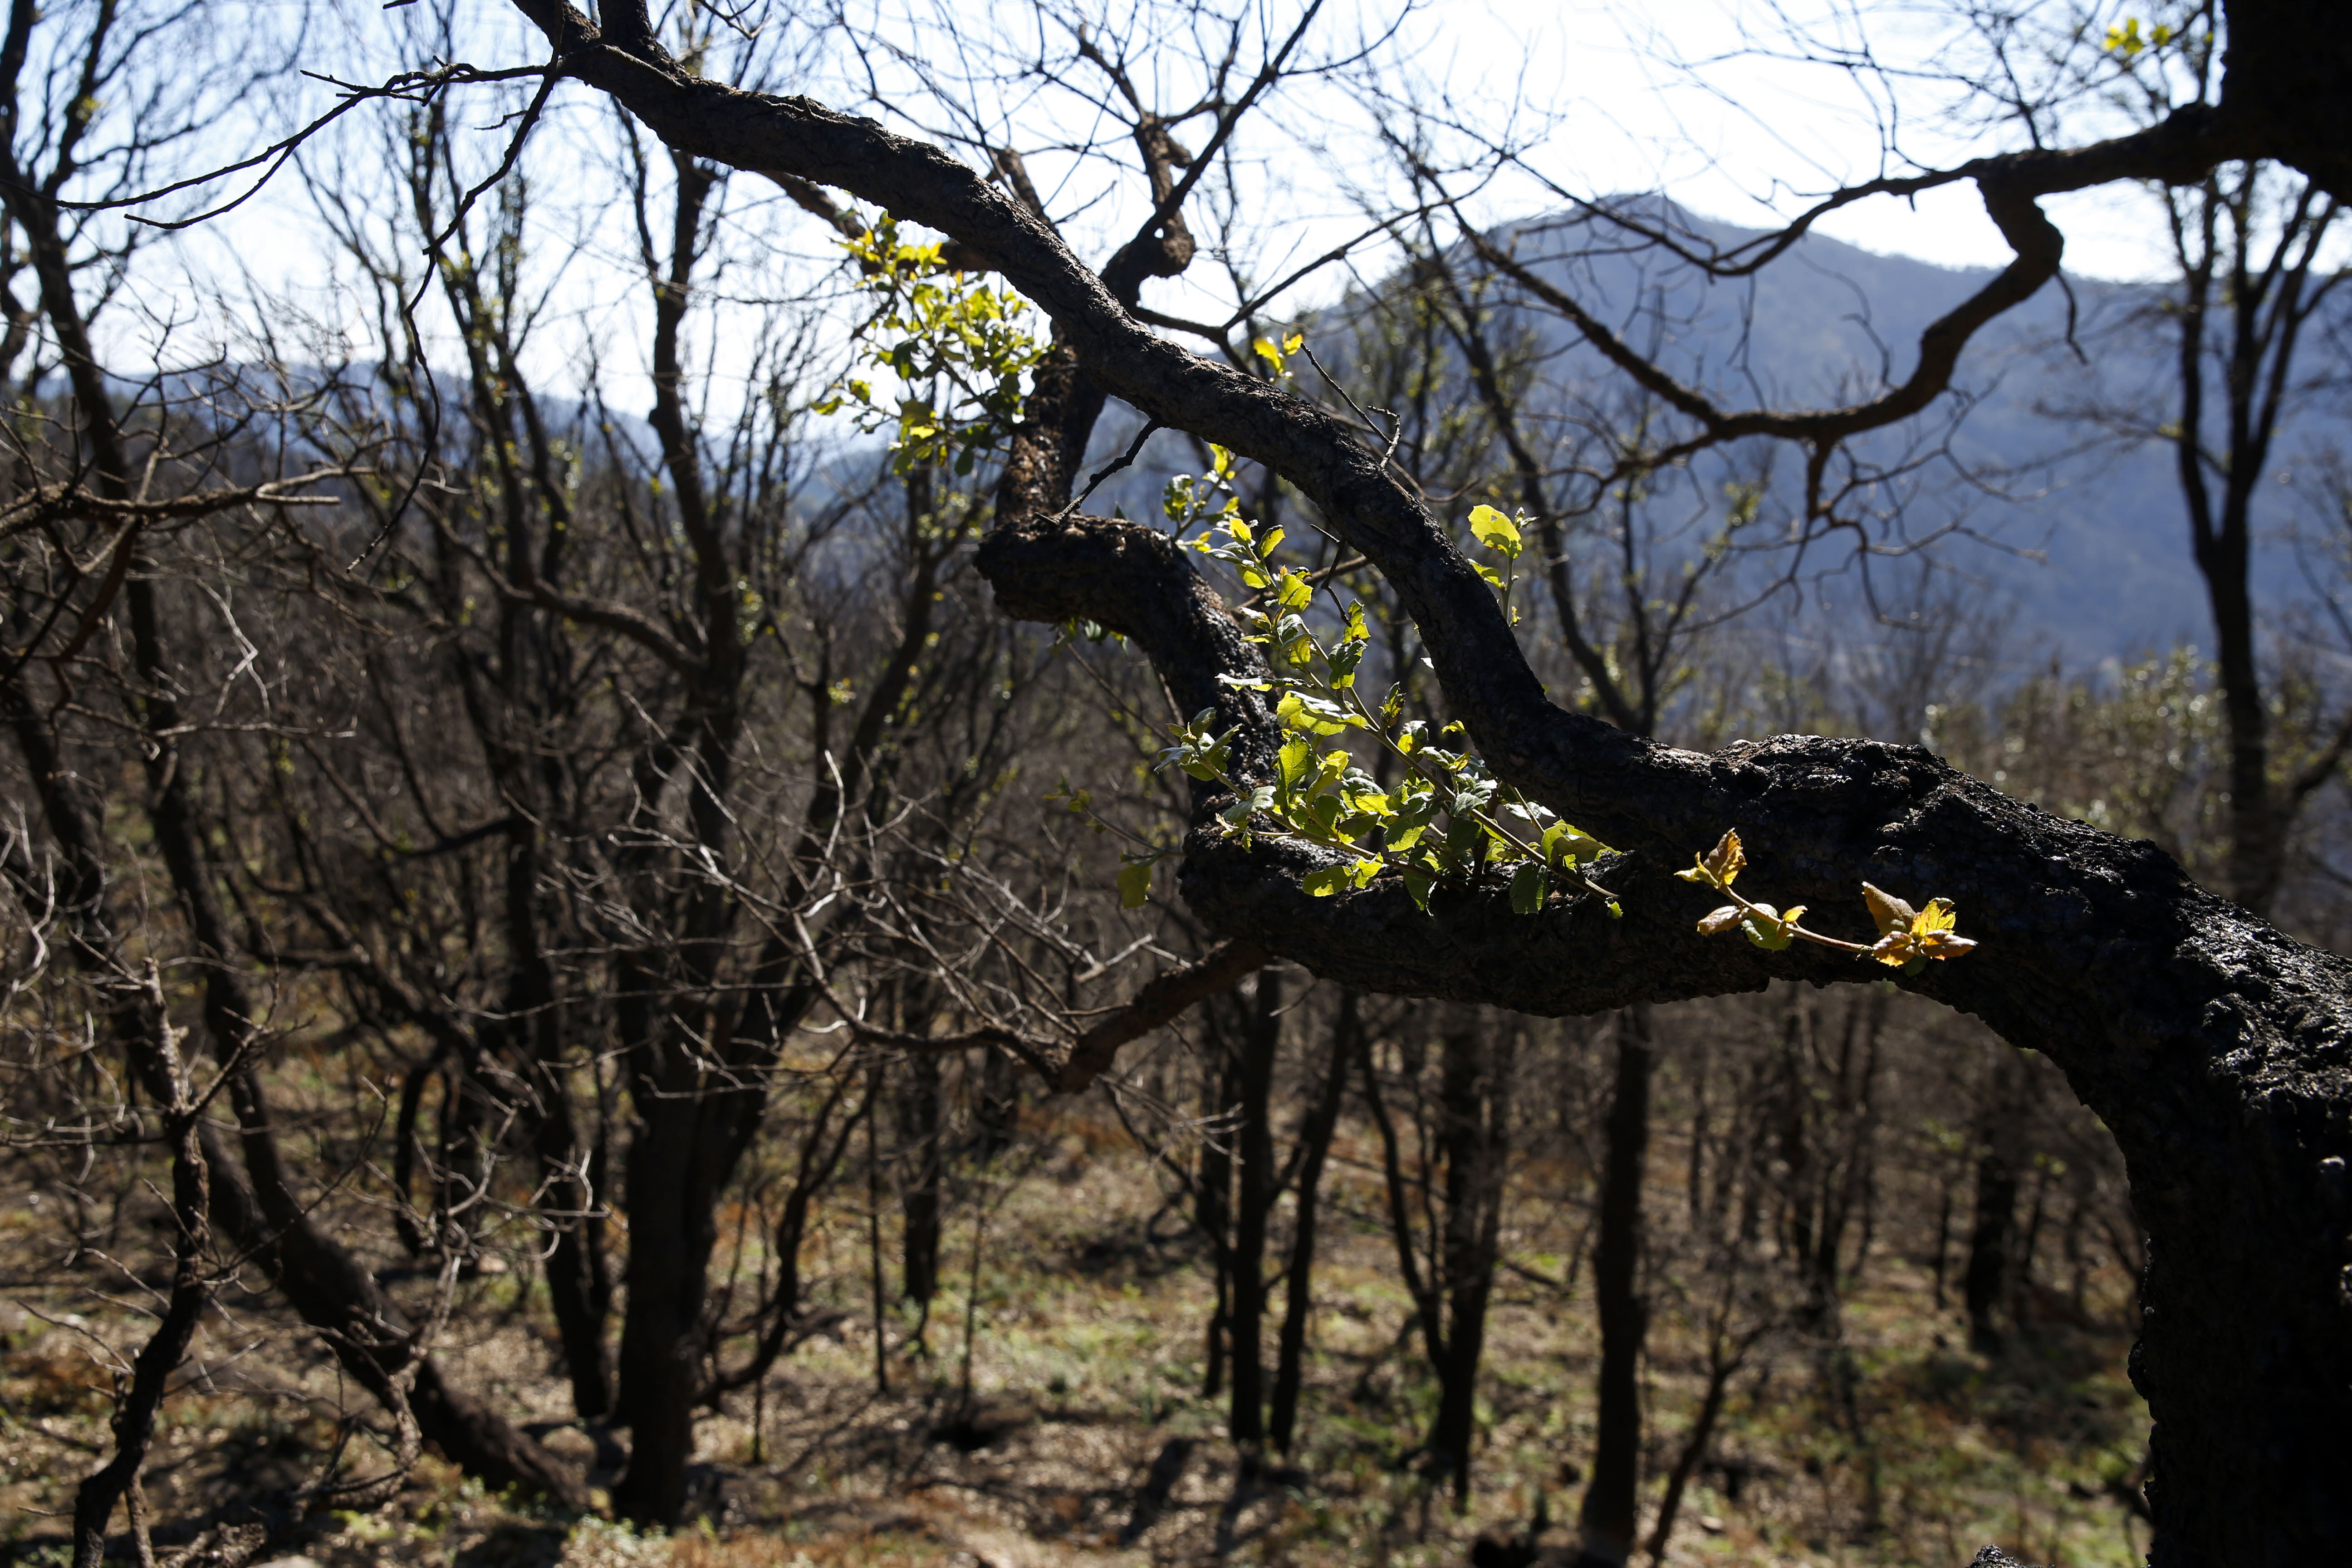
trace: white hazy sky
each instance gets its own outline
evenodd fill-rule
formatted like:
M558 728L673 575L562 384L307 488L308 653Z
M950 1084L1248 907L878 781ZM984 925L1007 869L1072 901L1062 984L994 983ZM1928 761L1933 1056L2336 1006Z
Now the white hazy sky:
M1881 121L1857 84L1840 71L1781 59L1783 17L1820 26L1836 0L1426 0L1412 22L1415 60L1457 103L1499 106L1516 100L1559 118L1537 161L1568 185L1593 192L1662 189L1694 213L1767 227L1838 184L1909 170L1880 163ZM1821 231L1875 251L1904 254L1950 266L2003 266L2012 258L1969 184L1928 192L1914 204L1879 197L1831 216ZM2156 277L2165 266L2158 209L2144 192L2115 189L2052 198L2042 205L2067 235L2069 270L2109 279ZM1932 49L1951 9L1932 0L1847 0L1835 10L1863 12L1879 58L1898 65L1917 61ZM1913 159L1943 165L2015 144L1958 137L1931 116L1941 104L1933 83L1907 82L1898 142Z
M1569 190L1590 195L1660 189L1700 215L1763 227L1801 209L1812 195L1883 172L1880 106L1844 73L1771 58L1790 16L1809 26L1839 7L1864 7L1872 45L1890 59L1920 58L1933 48L1948 0L1417 0L1391 58L1418 78L1416 97L1445 99L1461 120L1529 140L1529 161ZM124 319L115 330L152 341L161 317L179 318L180 359L192 342L184 301L194 285L243 296L249 310L272 298L329 318L353 307L298 180L284 177L257 201L149 260L163 273L147 315ZM1310 87L1274 110L1255 165L1287 216L1266 231L1261 283L1362 226L1349 171L1379 182L1381 159L1360 106L1332 87ZM1906 202L1878 198L1832 216L1822 230L1853 244L1955 266L2002 266L2011 257L1968 184ZM2112 189L2044 204L2067 235L2070 269L2100 278L2150 277L2161 269L2158 214L2144 193ZM642 299L626 237L614 233L572 258L566 292L578 300L567 341L603 343L606 374L628 375L637 361ZM596 187L614 177L606 113L583 89L567 89L558 117L541 132L532 163L541 197L593 205ZM379 14L371 5L320 31L310 64L348 79L371 79L421 60L412 10ZM464 9L464 57L488 67L534 58L535 42L503 5ZM1945 163L1992 148L1938 130L1933 83L1906 85L1902 150L1915 159ZM830 249L813 222L785 209L766 271L773 291L790 294ZM1096 255L1136 222L1131 176L1104 186L1105 205L1071 195L1081 250ZM456 119L473 132L470 157L489 167L507 140L492 96L479 89L458 99ZM1000 0L998 6L954 9L955 26L1003 39L1034 26L1034 0ZM921 48L948 50L935 0L856 0L897 19ZM1040 100L1004 105L1018 145L1080 133ZM1398 0L1326 0L1326 43L1394 16ZM1475 204L1486 218L1512 218L1558 205L1537 184L1498 184ZM1207 268L1155 290L1154 303L1183 314L1221 315ZM781 83L851 107L866 79L819 71ZM1325 272L1288 303L1309 308L1346 280ZM1301 0L1269 0L1267 27L1285 32ZM778 208L775 193L757 180L730 197ZM1049 187L1083 168L1051 176L1045 153L1032 165ZM1171 78L1165 97L1180 102L1198 87ZM919 102L879 81L884 101ZM383 132L346 121L360 144ZM974 88L976 108L999 89ZM278 106L297 117L299 91ZM357 156L380 160L382 141Z

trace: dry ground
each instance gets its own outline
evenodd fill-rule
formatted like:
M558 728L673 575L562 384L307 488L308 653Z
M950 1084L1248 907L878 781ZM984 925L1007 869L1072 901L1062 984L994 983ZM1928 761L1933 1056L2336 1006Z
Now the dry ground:
M976 1303L967 1302L974 1237L970 1191L950 1219L943 1291L919 1342L903 1310L888 1319L888 1392L877 1391L862 1214L846 1193L813 1243L806 1266L846 1318L703 1427L697 1478L707 1517L672 1539L645 1539L600 1519L559 1518L487 1496L429 1457L401 1497L373 1516L321 1520L298 1550L320 1566L674 1563L683 1568L1058 1568L1066 1564L1465 1564L1478 1534L1527 1536L1538 1513L1571 1518L1591 1442L1594 1344L1588 1294L1571 1275L1581 1212L1555 1199L1557 1173L1527 1170L1489 1342L1476 1498L1461 1516L1414 1463L1415 1432L1430 1401L1362 1150L1338 1151L1300 1448L1285 1465L1244 1475L1201 1386L1210 1285L1179 1217L1130 1144L1073 1109L1039 1131L1045 1153L1021 1180L992 1183ZM1988 1541L2033 1562L2076 1565L2136 1563L2147 1536L2119 1501L2144 1452L2145 1413L2123 1377L2120 1331L2049 1322L1997 1361L1970 1355L1957 1310L1936 1310L1926 1274L1882 1238L1842 1318L1853 1394L1834 1402L1819 1338L1777 1337L1741 1376L1667 1557L1673 1564L1964 1564ZM93 1292L128 1299L137 1288L104 1259L84 1258L61 1289L51 1227L20 1188L5 1194L0 1224L13 1288L0 1289L0 1561L60 1564L72 1485L99 1461L109 1403L97 1342L120 1339L125 1319ZM331 1360L266 1297L230 1294L205 1330L146 1480L152 1517L184 1521L229 1494L281 1486L311 1473L344 1408ZM445 1350L460 1379L529 1420L605 1485L617 1447L572 1425L543 1319L513 1275L476 1279ZM1664 1273L1647 1390L1652 1436L1648 1508L1696 1405L1701 1363ZM1680 1212L1670 1149L1654 1163L1661 1222ZM2095 1280L2106 1322L2120 1321L2124 1280ZM971 1405L961 1394L967 1305L972 1306Z

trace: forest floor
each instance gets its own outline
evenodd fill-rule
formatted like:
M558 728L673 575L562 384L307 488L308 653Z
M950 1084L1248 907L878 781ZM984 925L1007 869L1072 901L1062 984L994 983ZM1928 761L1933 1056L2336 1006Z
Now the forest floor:
M807 1267L842 1319L702 1427L694 1480L703 1521L667 1539L490 1498L431 1457L382 1511L320 1519L274 1560L486 1568L672 1563L680 1568L1139 1568L1213 1563L1460 1565L1507 1536L1540 1549L1567 1542L1591 1446L1595 1342L1570 1205L1520 1203L1487 1336L1475 1497L1463 1513L1413 1453L1432 1398L1364 1150L1336 1149L1297 1450L1282 1462L1244 1468L1223 1433L1223 1401L1201 1395L1212 1284L1198 1245L1131 1142L1070 1110L1044 1132L1025 1174L964 1187L948 1226L941 1289L919 1342L905 1309L886 1312L887 1391L877 1387L865 1217L846 1194L812 1243ZM2140 1562L2147 1533L2124 1504L2145 1451L2146 1414L2124 1376L2126 1281L2112 1268L2091 1284L2105 1310L2037 1323L1996 1357L1970 1353L1958 1304L1937 1310L1931 1276L1883 1237L1836 1313L1837 1336L1772 1334L1747 1360L1683 1508L1665 1561L1676 1564L1963 1564L1990 1542L2029 1562L2081 1567ZM64 1277L54 1270L56 1227L16 1192L0 1200L0 1563L62 1564L72 1488L105 1451L109 1379L98 1346L122 1339L133 1282L95 1256ZM334 1439L341 1395L331 1359L269 1297L226 1293L167 1410L145 1489L160 1540L218 1500L299 1481ZM471 1281L466 1336L443 1346L453 1373L610 1486L617 1444L572 1424L542 1313L513 1275ZM1645 1530L1703 1390L1706 1348L1661 1272L1646 1388ZM1651 1196L1663 1225L1684 1200L1664 1179Z

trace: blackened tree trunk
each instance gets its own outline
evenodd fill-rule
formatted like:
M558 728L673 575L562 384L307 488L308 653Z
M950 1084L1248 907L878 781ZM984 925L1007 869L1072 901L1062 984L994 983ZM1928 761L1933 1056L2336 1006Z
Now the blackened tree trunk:
M922 1322L930 1323L932 1297L939 1294L939 1249L943 1215L943 1185L948 1169L948 1090L940 1056L915 1050L903 1066L891 1101L898 1141L898 1293L922 1309ZM929 1032L934 1006L929 983L919 978L903 986L898 1027L922 1036Z
M615 1013L635 1125L625 1163L629 1289L619 1360L618 1413L633 1428L630 1467L614 1492L615 1508L635 1523L674 1526L683 1510L694 1415L708 1393L708 1268L718 1240L715 1209L766 1113L766 1074L815 996L796 952L771 935L740 997L719 987L719 970L743 907L732 885L646 862L645 930L672 933L666 942L620 954ZM669 772L685 773L687 811L699 851L722 862L731 842L730 789L750 645L741 626L740 564L730 555L730 533L704 492L705 454L685 402L680 336L694 268L708 237L703 205L718 183L718 171L674 151L677 195L666 270L647 246L645 262L655 278L654 426L692 556L699 621L694 688L666 768L645 767L641 799L655 802ZM812 794L788 867L785 899L799 899L814 881L831 834L874 776L884 742L930 643L941 573L962 540L934 513L927 469L906 476L905 542L910 564L896 640L861 705L835 773Z
M1445 1035L1441 1069L1441 1131L1446 1164L1443 1258L1447 1300L1445 1342L1437 1364L1441 1394L1429 1440L1433 1457L1449 1474L1456 1512L1466 1511L1471 1499L1477 1390L1488 1304L1499 1253L1499 1232L1507 1192L1516 1031L1475 1021Z
M1234 1074L1239 1126L1236 1134L1239 1157L1234 1239L1228 1269L1231 1284L1229 1324L1233 1379L1228 1433L1236 1445L1253 1448L1265 1441L1265 1379L1261 1342L1265 1298L1264 1272L1267 1229L1276 1187L1275 1155L1271 1127L1271 1089L1281 1032L1282 987L1277 968L1260 970Z
M611 1413L614 1384L607 1331L614 1290L604 1242L606 1194L598 1190L602 1151L582 1135L566 1054L566 1011L560 1003L541 927L541 827L520 817L509 837L504 893L511 973L502 1016L484 1021L482 1054L516 1062L524 1089L521 1117L554 1238L543 1269L575 1412L583 1419L601 1419Z
M1285 1312L1279 1334L1268 1431L1273 1447L1287 1455L1293 1448L1303 1376L1305 1344L1313 1306L1312 1283L1317 1244L1319 1184L1343 1100L1349 1064L1360 1027L1357 993L1342 992L1333 1025L1331 1055L1320 1091L1300 1131L1302 1152L1297 1178L1295 1222L1286 1275Z
M2304 331L2347 274L2320 268L2321 250L2340 209L2308 181L2283 200L2269 188L2285 181L2257 160L2216 166L2200 181L2168 191L2180 287L2159 318L2174 335L2179 398L2175 418L2159 427L2170 443L2190 527L2192 558L2207 590L2229 753L2229 889L2247 909L2266 912L2280 889L2290 831L2312 795L2335 774L2352 739L2352 715L2280 777L2272 732L2271 696L2263 688L2251 568L2255 502L2270 476L2269 454L2284 416L2306 388L2296 382L2294 363ZM2284 209L2274 239L2263 245L2274 205ZM2212 398L2208 381L2219 379L2221 396Z
M602 1139L585 1148L572 1113L569 1089L559 1068L548 1062L533 1092L545 1113L535 1121L534 1145L542 1181L551 1184L546 1206L557 1211L555 1240L544 1268L575 1412L583 1419L602 1419L613 1410L614 1375L607 1330L613 1305L613 1282L604 1242L607 1160Z
M1699 1407L1670 1471L1645 1548L1654 1565L1664 1563L1683 1499L1710 1444L1726 1403L1731 1381L1762 1332L1759 1328L1735 1337L1727 1331L1730 1307L1737 1295L1737 1270L1727 1268L1724 1293L1710 1326L1707 1380Z
M137 1488L172 1374L178 1370L213 1292L210 1249L210 1181L197 1126L200 1117L156 979L152 1039L132 1067L140 1081L161 1091L167 1140L173 1152L173 1272L165 1306L149 1337L133 1358L128 1386L121 1389L110 1428L116 1450L100 1469L84 1479L77 1489L73 1518L74 1568L99 1568L104 1559L107 1528L115 1506Z
M604 10L611 35L559 0L515 0L584 85L607 93L666 140L736 165L839 185L965 245L1055 321L1066 368L1152 417L1279 472L1394 589L1470 738L1501 780L1623 852L1593 868L1611 897L1564 894L1526 917L1488 880L1440 889L1425 913L1394 876L1328 899L1307 895L1299 879L1331 858L1219 834L1224 791L1201 788L1180 883L1193 914L1224 939L1247 940L1339 984L1559 1015L1759 989L1774 979L1849 984L1881 973L1824 949L1766 952L1693 931L1711 899L1674 876L1735 824L1749 845L1749 885L1783 905L1804 901L1836 936L1870 937L1854 884L1955 901L1978 951L1891 982L1979 1017L2009 1040L2047 1053L2122 1147L2151 1249L2135 1379L2154 1416L2152 1504L2158 1567L2332 1561L2352 1535L2352 1334L2346 1333L2344 1171L2352 1136L2340 1059L2352 1030L2352 963L2294 942L2196 885L2163 853L2013 801L1916 747L1785 735L1705 755L1647 742L1551 702L1487 584L1377 443L1291 390L1155 335L1112 279L1082 264L1043 217L946 152L816 103L700 79L663 47L642 5ZM1972 182L2016 258L1923 334L1913 376L1868 404L1832 409L1722 408L1580 313L1588 340L1687 421L1693 446L1762 438L1803 443L1817 474L1849 437L1904 422L1942 395L1969 338L2059 275L2064 239L2039 200L2126 179L2181 183L2230 158L2283 158L2336 196L2352 195L2352 123L2334 109L2352 82L2352 20L2336 8L2232 0L2221 98L2096 145L2041 147L1922 174L1918 187ZM1008 615L1055 624L1084 617L1131 639L1150 659L1182 713L1213 707L1244 788L1272 778L1277 729L1255 690L1268 670L1180 549L1159 529L1077 513L1062 499L1003 509L976 563Z
M1507 1177L1513 1041L1497 1042L1479 1021L1467 1018L1448 1030L1443 1041L1436 1127L1424 1127L1418 1180L1405 1173L1397 1121L1390 1113L1370 1038L1359 1031L1357 1056L1366 1105L1381 1138L1389 1226L1432 1371L1439 1382L1439 1401L1426 1446L1433 1468L1451 1481L1457 1511L1466 1510L1471 1486L1471 1451L1475 1433L1475 1391L1492 1274L1499 1257L1499 1226ZM1412 1214L1416 1201L1433 1215L1426 1266ZM1421 1093L1417 1071L1407 1073L1407 1087ZM1444 1196L1441 1205L1431 1199L1433 1189Z
M938 1292L942 1225L943 1131L944 1109L943 1078L939 1057L919 1053L909 1057L900 1073L896 1098L903 1227L901 1286L904 1297L927 1308Z
M1596 1443L1592 1467L1580 1512L1581 1563L1612 1568L1628 1561L1635 1536L1641 1447L1639 1367L1648 1313L1640 1290L1643 1180L1649 1126L1649 1090L1654 1062L1649 1007L1637 1004L1618 1016L1613 1093L1605 1128L1605 1149L1593 1266L1595 1300L1601 1337Z
M1202 1397L1213 1400L1224 1392L1232 1303L1232 1221L1234 1155L1234 1141L1230 1132L1220 1131L1202 1141L1195 1175L1195 1224L1209 1247L1213 1273L1214 1301L1205 1333ZM1219 1121L1230 1112L1237 1097L1238 1055L1226 1043L1223 1031L1213 1026L1209 1032L1220 1053L1208 1074L1208 1117Z
M1982 1129L1977 1158L1973 1218L1962 1282L1972 1350L1986 1354L1997 1354L2004 1346L1998 1316L2006 1296L2019 1180L2015 1156L2017 1142L2005 1124Z
M158 606L158 585L140 560L139 531L134 525L117 541L118 583L130 620L134 686L129 718L148 737L146 815L204 973L204 1025L217 1057L230 1068L227 1088L250 1184L220 1137L201 1128L211 1221L238 1248L253 1255L306 1321L326 1331L339 1361L355 1381L392 1409L403 1400L392 1381L404 1370L415 1379L405 1399L422 1430L454 1463L496 1486L520 1486L574 1507L585 1504L584 1488L541 1446L445 1383L426 1346L398 1343L403 1317L356 1258L317 1227L286 1181L249 1043L260 1015L247 994L203 847L208 841L192 797L191 767L182 765L185 739ZM128 448L81 310L52 191L25 177L8 150L0 146L0 191L26 241L44 313L57 342L90 460L89 479L99 495L116 500L130 496ZM127 973L121 951L104 951L103 879L97 870L98 827L73 798L54 739L22 682L28 658L19 658L0 685L0 699L26 755L50 830L80 871L78 956L98 975ZM109 607L101 601L88 609L92 626ZM117 1012L119 1026L138 1022L128 1008ZM149 1086L167 1104L168 1088ZM386 1325L396 1338L378 1342Z
M986 1047L981 1060L972 1119L971 1145L975 1157L984 1164L1009 1148L1017 1130L1022 1091L1021 1069L1015 1058L1006 1050L993 1046Z
M629 1221L628 1293L618 1360L622 1415L631 1426L630 1466L614 1492L614 1508L633 1522L667 1527L682 1517L695 1415L707 1388L705 1322L709 1267L718 1241L717 1207L765 1112L765 1083L756 1068L776 1047L762 1036L736 1042L738 1070L725 1079L709 1070L700 1044L680 1030L665 1029L629 1062L631 1098L637 1122L626 1159L624 1205Z
M573 1508L587 1505L585 1487L541 1445L446 1381L427 1347L404 1344L406 1321L362 1265L317 1226L285 1179L266 1099L246 1047L254 1012L235 973L216 959L206 966L204 1012L216 1056L235 1065L227 1096L239 1126L236 1145L198 1118L205 1219L209 1227L254 1261L305 1321L322 1331L347 1375L392 1410L405 1403L425 1441L435 1444L451 1462L496 1489L515 1487ZM121 998L110 1019L143 1085L160 1103L173 1102L168 1082L154 1074L142 1032L161 1028L164 1020L113 988L128 969L107 920L97 826L75 797L50 734L15 679L0 683L0 699L67 873L68 952L81 969ZM193 928L224 941L222 921L177 789L182 774L164 753L166 793L181 808L163 812L157 838L175 886L187 899ZM393 1385L404 1369L414 1376L404 1397ZM40 897L35 885L14 876L21 897ZM189 1198L175 1180L175 1205Z

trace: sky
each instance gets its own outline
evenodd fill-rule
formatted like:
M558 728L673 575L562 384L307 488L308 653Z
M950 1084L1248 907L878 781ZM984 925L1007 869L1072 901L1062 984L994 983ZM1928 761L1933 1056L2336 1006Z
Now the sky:
M2018 142L1958 132L1936 117L1949 97L1916 78L1903 86L1899 117L1887 115L1887 99L1844 71L1788 59L1787 21L1853 40L1852 5L1769 5L1763 0L1426 0L1410 53L1457 103L1494 107L1519 100L1559 120L1534 160L1571 185L1622 191L1663 190L1696 214L1769 228L1837 185L1905 169L1879 162L1885 124L1897 124L1896 144L1917 162L1946 166ZM2000 267L2012 258L1971 185L1961 183L1908 201L1874 197L1822 221L1821 232L1874 251L1906 255L1948 266ZM2160 275L2166 262L2158 208L2143 191L2109 190L2050 198L2043 205L2067 236L2067 268L2088 278L2142 279ZM1891 67L1920 65L1951 41L1942 30L1944 6L1859 0L1872 46Z
M1763 227L1786 219L1819 193L1881 172L1889 100L1869 79L1788 58L1789 24L1843 43L1863 36L1892 63L1928 60L1941 43L1938 0L1413 0L1397 22L1400 0L1326 0L1318 37L1324 48L1395 25L1387 80L1477 135L1523 141L1528 166L1581 195L1663 190L1695 214ZM1055 168L1053 139L1083 136L1070 98L992 80L988 59L1013 58L1036 30L1031 0L973 7L945 0L843 0L851 16L914 45L894 80L809 55L775 81L853 110L924 103L923 75L950 77L976 111L1010 126L1084 255L1103 256L1137 221L1134 175L1078 158ZM1303 83L1254 128L1245 178L1257 182L1249 241L1262 280L1350 237L1382 201L1382 159L1360 97L1337 83ZM322 319L355 306L299 180L284 174L255 201L147 260L158 299L200 286L242 300L285 302ZM1960 184L1908 202L1879 197L1832 216L1820 229L1863 247L1958 266L2001 266L2011 257L1969 185ZM608 224L564 264L572 342L596 342L608 376L642 359L633 235ZM2111 189L2044 204L2067 235L2069 269L2097 278L2144 278L2161 270L2160 229L2145 194ZM537 137L530 169L548 211L593 209L617 175L609 110L574 87ZM830 259L829 237L759 180L740 180L730 198L744 216L747 253L773 258L764 281L739 270L747 291L788 295ZM348 80L372 80L421 62L417 8L337 10L303 54L306 65ZM1915 77L1902 89L1900 152L1942 163L1987 149L1985 136L1955 134L1935 120L1938 89ZM460 4L461 57L487 67L530 59L535 41L506 6ZM1217 320L1230 305L1229 280L1199 264L1186 279L1153 286L1152 304L1178 314ZM1503 178L1477 195L1471 210L1489 222L1514 219L1559 205L1537 180ZM493 166L508 137L490 89L456 100L476 163ZM380 171L388 147L366 109L344 122L341 147L354 184ZM1197 90L1197 51L1168 50L1151 88L1168 103ZM261 107L289 125L327 101L315 79ZM1312 310L1352 279L1332 268L1304 285L1287 307ZM1264 26L1278 36L1305 0L1267 5ZM896 128L924 132L916 108ZM1838 8L1861 5L1866 29ZM786 52L781 30L761 46ZM1374 254L1351 277L1380 269Z

